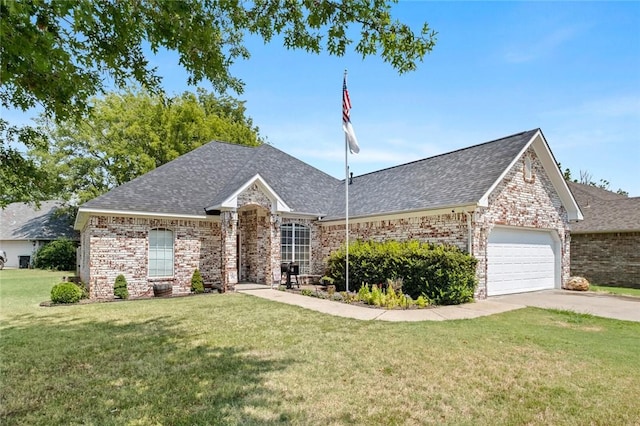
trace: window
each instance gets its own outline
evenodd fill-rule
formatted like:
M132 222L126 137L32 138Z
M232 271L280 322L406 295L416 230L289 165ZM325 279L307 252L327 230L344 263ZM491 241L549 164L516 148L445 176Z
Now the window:
M149 277L166 277L173 276L174 256L174 250L173 231L164 229L149 230L149 258L148 273Z
M310 266L310 232L308 227L298 224L289 223L281 225L281 262L298 262L300 269L300 274L308 274Z

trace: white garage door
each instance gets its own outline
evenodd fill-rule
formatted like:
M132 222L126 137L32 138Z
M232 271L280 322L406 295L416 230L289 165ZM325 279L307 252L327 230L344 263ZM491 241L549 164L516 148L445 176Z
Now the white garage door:
M515 228L504 228L496 227L490 232L487 250L487 295L497 295L555 288L556 275L559 270L559 258L556 254L556 244L552 236L551 232L527 230Z

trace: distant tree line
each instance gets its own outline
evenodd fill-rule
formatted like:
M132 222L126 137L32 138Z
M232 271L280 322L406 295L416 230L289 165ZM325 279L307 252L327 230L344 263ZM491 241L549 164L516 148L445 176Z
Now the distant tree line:
M573 178L572 173L569 168L565 168L563 172L564 180L596 187L606 190L614 192L618 194L623 195L628 197L629 193L619 188L618 190L614 191L610 188L610 182L605 179L601 179L596 182L590 172L586 170L579 170L579 178ZM560 163L557 164L562 172L562 167Z

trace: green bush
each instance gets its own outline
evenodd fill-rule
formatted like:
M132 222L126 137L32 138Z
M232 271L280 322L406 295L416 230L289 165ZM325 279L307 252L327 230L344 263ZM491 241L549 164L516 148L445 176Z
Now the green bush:
M70 282L62 282L54 286L51 291L51 300L53 303L66 304L77 303L82 297L83 293L80 287L74 283Z
M114 296L115 296L122 299L128 299L129 296L128 291L126 277L125 279L124 275L120 274L116 278L114 286Z
M62 238L51 242L41 247L36 253L34 261L35 268L56 270L71 271L76 269L76 243L66 238Z
M191 281L191 291L198 294L200 293L204 293L204 284L200 273L198 269L195 269L192 276Z
M429 302L435 304L458 304L472 301L476 285L475 271L477 260L473 257L452 246L435 245L413 241L402 242L394 241L380 242L366 241L357 241L349 245L349 281L354 284L350 290L358 290L363 283L375 285L381 290L391 286L396 293L401 292L407 294L414 300L422 296ZM345 289L345 260L346 254L344 246L330 255L327 265L327 276L333 279L337 289L341 291ZM383 303L386 295L383 293L372 295L374 304Z
M75 283L81 291L81 299L88 299L89 297L89 291L88 287L85 283L81 282L77 282L79 283Z

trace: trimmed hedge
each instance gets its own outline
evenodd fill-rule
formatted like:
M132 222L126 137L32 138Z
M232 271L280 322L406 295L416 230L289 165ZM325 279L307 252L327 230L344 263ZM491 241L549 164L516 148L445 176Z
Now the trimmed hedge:
M62 282L54 286L51 291L51 301L54 303L65 304L69 304L76 303L82 298L83 294L82 290L79 286L74 283L70 282Z
M401 242L395 241L378 242L370 241L357 241L349 245L349 278L351 291L357 291L362 284L377 285L383 288L388 280L403 279L402 291L415 299L422 295L434 304L445 305L465 303L473 300L476 283L476 269L477 259L453 246L436 245L414 241ZM327 276L333 279L337 289L341 291L345 290L345 247L343 246L338 250L332 253L328 260Z

